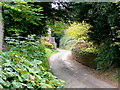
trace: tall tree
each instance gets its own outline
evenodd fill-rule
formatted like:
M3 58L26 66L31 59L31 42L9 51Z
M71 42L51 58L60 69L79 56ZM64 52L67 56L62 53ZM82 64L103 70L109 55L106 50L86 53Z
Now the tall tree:
M93 2L89 3L77 2L72 2L74 3L69 3L69 5L68 5L74 15L74 20L80 22L84 20L85 21L91 25L93 26L89 29L90 32L88 34L90 38L89 39L94 42L94 44L98 45L100 52L97 58L99 68L103 67L107 68L114 64L115 63L119 62L120 58L119 59L120 55L118 52L120 52L119 50L120 46L119 39L119 34L120 30L119 23L120 19L119 14L119 8L120 2Z
M2 16L2 5L0 5L0 50L2 50L3 38L3 29ZM0 4L1 4L1 3L0 2Z
M45 27L46 25L46 17L44 16L42 7L40 5L36 5L36 3L32 2L5 2L3 6L3 14L5 29L5 36L11 36L17 33L23 36L25 36L29 34L34 34L41 35L46 34L47 30Z

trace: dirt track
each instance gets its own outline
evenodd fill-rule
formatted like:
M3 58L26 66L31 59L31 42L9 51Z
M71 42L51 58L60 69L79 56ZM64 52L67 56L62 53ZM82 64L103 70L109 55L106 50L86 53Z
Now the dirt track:
M61 50L59 49L60 52L51 56L49 60L50 67L55 76L56 76L61 79L67 82L66 86L64 87L69 88L118 88L116 87L111 85L105 82L100 80L100 79L94 77L89 73L87 72L90 72L83 67L85 66L69 58L71 56L71 52L66 50Z

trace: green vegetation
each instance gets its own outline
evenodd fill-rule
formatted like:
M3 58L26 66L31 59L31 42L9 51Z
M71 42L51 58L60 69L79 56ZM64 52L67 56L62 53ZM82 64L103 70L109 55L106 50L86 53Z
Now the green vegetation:
M42 46L43 45L48 48L53 49L53 45L51 43L47 42L42 42Z
M91 53L98 54L99 50L98 49L94 47L89 47L91 48L81 48L81 49L80 53L86 52L87 53ZM82 51L83 51L84 52L82 52Z
M61 2L57 3L58 5L58 9L52 7L51 3L39 2L27 2L21 1L23 2L2 2L3 17L4 23L4 38L5 38L4 42L8 47L8 51L0 52L1 62L0 69L0 88L38 88L60 88L64 86L64 82L60 80L47 71L49 66L48 65L47 58L51 55L58 52L58 51L52 49L53 45L44 41L39 40L39 36L43 37L47 36L48 28L50 28L52 32L52 36L56 37L56 41L58 45L62 48L71 50L76 49L80 51L80 53L86 54L89 53L97 53L97 58L95 59L97 62L97 69L104 70L111 68L112 66L119 67L120 56L119 51L120 53L120 30L119 23L120 19L119 14L119 8L120 2L69 2L71 3L65 2ZM35 35L30 36L34 33Z
M11 36L17 33L18 34L22 35L23 36L31 34L42 35L46 34L47 30L45 30L45 17L43 13L42 14L43 10L42 7L40 5L36 5L36 3L32 2L5 2L3 5L3 12L4 24L5 36Z
M0 88L34 88L34 89L41 88L63 88L65 83L64 81L60 80L56 77L51 74L51 73L47 71L48 69L48 65L47 58L49 53L51 55L53 52L53 50L45 48L44 46L41 46L41 42L33 40L35 39L32 37L36 35L31 35L33 36L28 36L26 40L24 41L19 41L20 36L18 39L10 38L12 39L8 38L6 39L9 44L10 49L9 51L1 52L0 51L0 56L2 61L0 69L1 73L0 74ZM47 53L46 55L46 51L47 49Z
M73 44L74 44L72 39L67 36L63 36L60 40L60 48L65 49L71 50L73 48ZM71 46L72 46L72 47L71 48Z
M10 88L8 89L13 88L35 88L33 89L38 88L62 88L64 86L64 82L60 80L56 77L54 76L49 72L47 72L41 64L42 64L42 61L38 60L36 60L30 61L26 59L23 55L19 53L14 51L9 51L11 52L8 52L0 54L0 55L2 59L2 65L0 72L1 70L0 77L0 88Z
M59 52L57 51L52 49L53 47L54 46L49 43L47 43L43 40L41 41L38 36L46 36L47 34L47 29L46 24L47 26L47 20L50 19L50 13L48 14L46 14L47 9L49 11L51 10L47 8L46 10L46 3L47 5L47 6L51 7L50 3L34 2L5 2L1 4L3 5L3 10L4 26L4 32L5 38L4 43L7 45L8 51L0 52L1 62L0 71L1 69L0 78L0 88L6 88L10 89L15 88L35 88L33 89L42 88L63 88L65 83L64 81L60 80L49 72L48 71L49 68L47 59L53 54ZM31 34L37 34L35 35L29 35Z
M97 47L99 50L100 51L99 54L96 59L98 62L98 69L106 69L110 68L113 64L114 63L118 63L120 59L119 51L120 46L119 41L119 18L120 20L119 13L119 8L120 2L114 2L116 3L110 2L93 2L89 3L75 2L77 3L72 2L74 3L69 3L69 7L74 15L75 16L74 18L75 20L80 22L84 20L85 22L90 24L93 27L90 27L88 31L89 40L90 40L94 43L94 47L98 46ZM115 66L118 67L118 65ZM116 43L118 44L115 44Z
M112 67L113 67L117 68L119 65L119 52L120 52L118 48L120 47L116 46L109 46L111 47L107 46L106 47L100 48L100 54L99 52L97 59L96 57L96 61L98 61L98 68L96 69L104 69L102 68L107 69L108 69Z
M59 51L53 49L45 48L45 50L47 58L48 58L52 55L58 53Z
M75 23L75 22L71 24L70 25L68 28L69 29L64 30L65 34L64 33L64 37L61 38L60 43L60 47L64 49L67 49L72 50L74 48L79 50L80 49L84 48L85 47L85 43L87 45L86 43L90 43L88 44L92 46L93 45L92 42L88 42L89 36L87 34L89 31L88 30L91 26L88 24L84 22L80 23Z
M67 27L69 28L65 30L65 35L73 39L81 39L79 38L84 39L88 38L87 34L88 32L89 27L90 29L90 25L84 22L80 23L75 23L74 21L74 23L69 26L71 27Z
M120 2L92 2L88 3L80 2L73 2L71 3L67 3L68 7L65 8L67 9L69 14L72 19L71 21L75 22L75 21L79 23L85 21L83 22L90 24L88 25L93 26L88 28L87 37L88 37L85 41L87 44L92 43L94 44L90 44L88 48L95 48L98 50L94 50L92 51L97 51L98 55L96 59L98 63L97 68L98 69L107 69L111 67L112 67L112 65L116 63L119 62L120 58L119 58L120 56L118 52L120 52L119 49L120 48L119 37L120 37L119 30L120 32L119 27L119 8ZM72 31L72 28L73 28L73 32L69 34L67 34L69 37L74 38L74 39L79 37L82 33L85 30L80 30L80 28L77 28L77 25L75 30L72 26L70 30L69 28L68 32ZM76 34L73 33L76 31L78 31L78 33ZM116 64L115 67L120 67L118 66L120 65ZM80 43L79 39L77 43ZM81 47L79 46L80 48L77 49L81 49ZM82 34L84 35L86 35L86 34ZM85 46L84 44L83 46ZM67 15L66 16L67 18ZM68 41L69 43L69 40Z
M57 20L54 24L50 25L51 30L52 32L51 36L55 37L55 40L57 44L57 47L61 46L60 45L60 39L63 37L65 29L67 29L69 26L69 24L62 22L58 21L57 23Z

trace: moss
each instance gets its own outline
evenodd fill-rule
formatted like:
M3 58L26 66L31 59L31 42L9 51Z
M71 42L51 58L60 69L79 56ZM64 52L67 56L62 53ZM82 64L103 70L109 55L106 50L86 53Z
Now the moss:
M87 51L83 51L79 52L81 51L74 49L72 51L72 55L73 59L74 59L79 62L83 64L92 68L96 68L97 64L97 61L96 63L95 59L97 56L97 54L95 53L85 52Z

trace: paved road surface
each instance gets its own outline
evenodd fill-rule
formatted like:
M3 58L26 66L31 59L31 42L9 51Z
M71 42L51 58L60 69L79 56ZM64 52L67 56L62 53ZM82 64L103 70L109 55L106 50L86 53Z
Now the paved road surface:
M59 49L60 52L51 56L49 60L50 67L54 75L63 80L67 82L66 86L64 87L69 88L115 88L114 86L110 85L107 83L98 79L98 78L93 77L90 73L87 72L90 72L83 68L85 67L79 63L75 61L70 59L69 57L71 56L71 52L66 50L63 50Z

